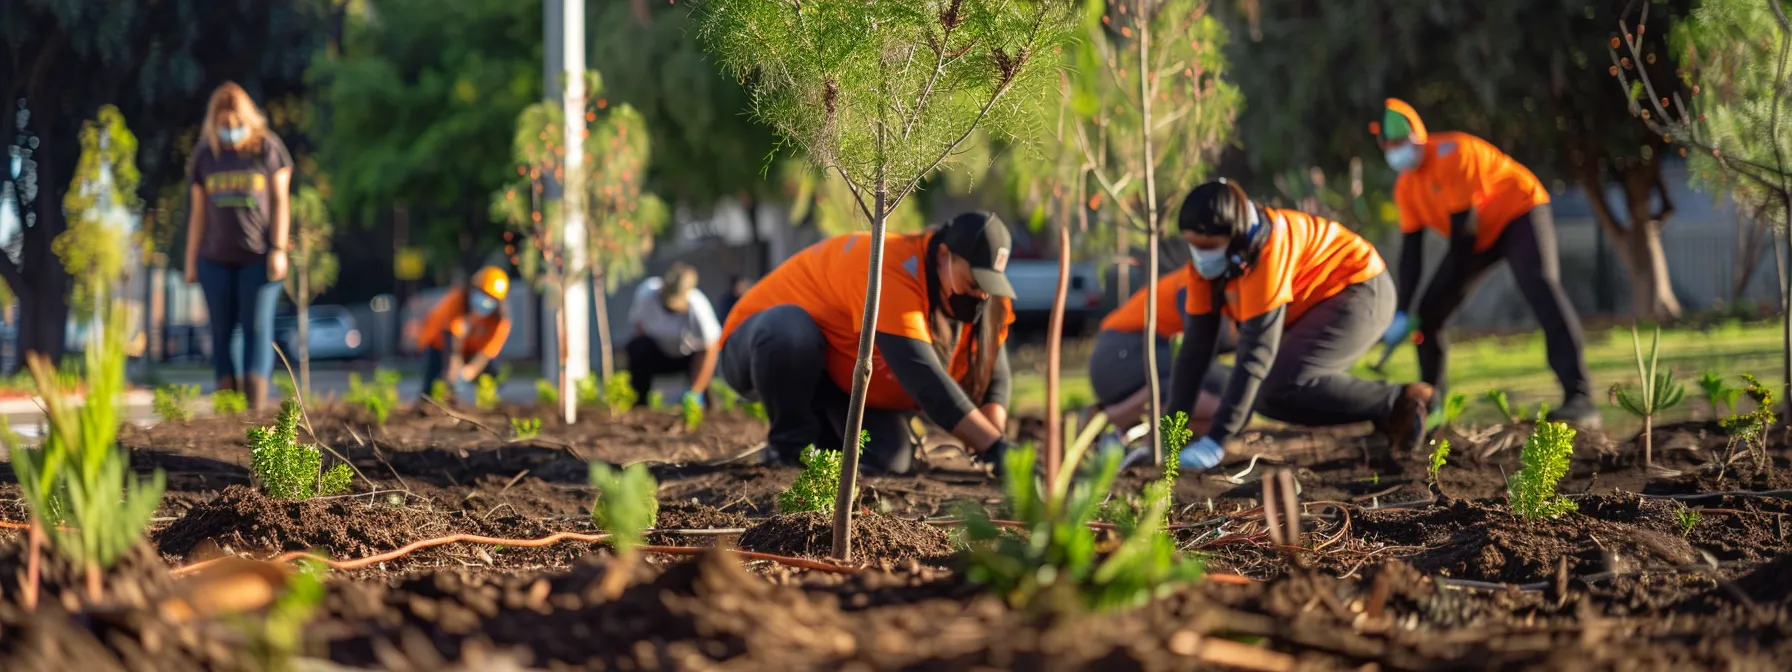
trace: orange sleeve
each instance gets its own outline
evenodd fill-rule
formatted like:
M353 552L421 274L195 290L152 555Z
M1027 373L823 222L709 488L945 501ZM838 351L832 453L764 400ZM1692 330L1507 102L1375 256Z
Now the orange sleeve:
M1191 265L1184 268L1188 278L1186 283L1187 293L1185 304L1185 312L1189 315L1202 315L1213 311L1211 304L1212 287L1208 281L1199 277Z
M1413 178L1403 176L1398 179L1394 192L1394 197L1399 219L1399 228L1402 233L1408 234L1417 232L1423 229L1427 224L1423 219L1420 207L1414 202L1413 187Z
M417 334L417 344L420 350L438 347L445 347L444 333L451 328L455 319L462 311L460 305L464 300L463 290L453 289L444 294L428 312Z
M1237 321L1242 322L1270 312L1293 301L1294 277L1297 270L1293 253L1296 241L1286 240L1277 245L1275 240L1263 249L1257 264L1236 281L1238 286L1238 305L1234 307L1233 316Z
M489 359L497 358L505 344L511 329L511 322L508 318L498 320L485 344L480 348L480 353Z

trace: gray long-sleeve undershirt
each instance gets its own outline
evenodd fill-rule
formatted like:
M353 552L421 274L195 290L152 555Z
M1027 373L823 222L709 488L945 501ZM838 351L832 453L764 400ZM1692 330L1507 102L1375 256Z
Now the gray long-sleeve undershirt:
M970 414L978 411L978 407L950 376L930 344L921 340L879 332L874 335L874 342L884 361L903 389L918 405L923 413L939 427L951 430ZM1006 405L1011 393L1012 374L1005 345L998 352L994 371L982 402Z
M1261 386L1276 358L1285 323L1285 305L1240 323L1235 366L1207 436L1221 442L1241 431L1248 423ZM1172 370L1171 404L1166 412L1184 411L1191 414L1203 380L1216 354L1218 333L1221 321L1217 307L1213 312L1185 317L1184 323L1184 342Z

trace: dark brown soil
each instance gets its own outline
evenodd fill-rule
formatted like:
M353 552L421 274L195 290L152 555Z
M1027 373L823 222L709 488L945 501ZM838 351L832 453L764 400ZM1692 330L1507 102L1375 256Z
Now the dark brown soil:
M915 521L873 514L855 516L852 540L853 557L861 562L876 563L894 563L911 560L935 564L946 562L956 550L949 535L938 527ZM800 557L825 558L831 554L833 523L831 514L809 512L805 513L780 515L753 525L740 539L740 547L745 550Z

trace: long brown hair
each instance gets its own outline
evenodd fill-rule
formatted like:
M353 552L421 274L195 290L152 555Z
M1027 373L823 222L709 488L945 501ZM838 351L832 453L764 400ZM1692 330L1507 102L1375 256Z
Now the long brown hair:
M219 137L220 125L219 119L225 112L234 112L249 131L244 146L249 153L259 153L269 132L266 117L246 91L234 81L226 81L215 89L209 99L202 125L200 141L206 144L215 156L221 156L223 144Z
M1012 307L1008 299L991 296L984 306L981 314L972 327L972 340L969 350L970 365L964 375L955 380L959 386L975 404L981 406L990 385L1004 341L1004 333ZM942 311L934 310L929 315L933 346L940 361L950 376L957 346L963 335L964 324L948 319Z

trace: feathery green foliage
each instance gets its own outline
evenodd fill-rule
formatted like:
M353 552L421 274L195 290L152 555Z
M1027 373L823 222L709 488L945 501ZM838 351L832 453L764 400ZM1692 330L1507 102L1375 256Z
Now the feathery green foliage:
M1136 526L1140 516L1147 515L1154 503L1150 498L1161 494L1164 499L1163 504L1164 525L1168 525L1168 514L1174 505L1173 498L1174 486L1179 477L1179 453L1194 437L1193 432L1187 428L1188 416L1186 412L1178 411L1170 415L1159 418L1159 426L1166 457L1161 479L1153 483L1162 487L1154 489L1149 483L1138 496L1127 494L1110 497L1103 505L1101 516L1123 528Z
M631 385L631 373L624 371L617 371L603 381L603 402L613 416L618 416L627 412L634 407L639 400L637 394ZM651 405L654 395L650 394L649 402Z
M1729 386L1724 376L1714 370L1706 370L1697 381L1706 401L1710 406L1714 414L1721 415L1735 412L1735 407L1743 392L1742 389Z
M1719 421L1720 426L1730 438L1729 454L1733 457L1738 447L1746 449L1753 457L1758 468L1768 464L1767 445L1768 431L1778 419L1774 410L1775 394L1751 374L1741 374L1746 385L1742 393L1754 402L1755 408L1747 413L1738 413Z
M591 512L594 523L610 535L608 542L620 553L626 553L643 544L645 530L654 526L658 513L657 482L644 464L637 463L620 470L601 462L591 462L590 467L590 484L600 492Z
M1159 423L1165 455L1164 480L1173 485L1179 474L1178 470L1180 450L1195 438L1193 432L1188 429L1188 414L1183 411L1178 411L1170 415L1161 417Z
M346 464L338 464L326 473L322 469L322 452L316 447L297 443L300 411L297 401L288 399L282 403L273 425L268 427L252 427L247 430L247 441L251 450L251 469L261 490L270 497L292 500L305 500L313 497L339 494L348 490L352 471Z
M536 417L529 418L510 418L510 422L515 438L521 440L531 439L539 435L542 424L541 418Z
M1576 431L1565 423L1545 421L1540 413L1537 424L1525 443L1521 457L1522 469L1509 478L1508 491L1510 506L1514 512L1526 518L1554 518L1577 508L1573 502L1557 496L1557 484L1568 472Z
M491 411L497 408L501 400L499 393L499 383L496 377L490 374L482 374L476 379L475 402L475 407L481 410Z
M450 399L451 395L451 388L447 381L442 378L431 381L428 393L430 397L439 401L446 401Z
M1441 412L1433 417L1430 421L1433 425L1429 428L1434 429L1439 426L1454 426L1457 421L1466 410L1467 400L1466 394L1452 393L1447 395L1441 407Z
M1524 409L1510 404L1506 390L1492 389L1484 392L1484 399L1493 404L1505 418L1508 422L1517 423L1524 415Z
M790 487L778 495L777 506L779 514L809 512L825 512L833 510L837 500L843 461L841 451L820 449L809 445L798 458L804 467ZM869 440L869 431L861 430L859 445L861 452Z
M56 552L88 571L90 598L99 598L99 572L109 567L140 539L162 497L166 477L159 468L148 481L136 478L130 472L128 453L115 444L122 417L121 397L125 388L126 312L122 304L106 301L102 291L102 305L107 305L95 327L96 339L86 350L85 404L77 408L70 403L75 389L61 385L48 361L34 356L26 360L37 380L49 428L42 444L34 449L24 448L6 431L14 471L33 516L42 523Z
M535 384L535 388L537 396L537 404L542 406L555 407L559 404L559 391L557 385L551 381L543 379L538 379Z
M1173 539L1163 530L1170 498L1166 481L1155 481L1146 486L1141 499L1146 505L1137 514L1117 523L1122 542L1106 555L1097 551L1097 532L1089 527L1109 497L1122 455L1115 453L1097 454L1102 461L1093 478L1060 480L1042 493L1035 475L1036 449L1028 444L1006 453L1005 506L1024 526L1024 536L1007 533L990 522L989 514L980 506L966 505L960 510L966 521L968 579L990 588L1019 609L1060 611L1101 610L1138 606L1185 583L1198 580L1203 569L1198 561L1180 556ZM1086 451L1067 450L1067 462Z
M660 412L664 410L665 406L663 394L660 391L654 390L648 393L647 403L649 410L656 412Z
M699 399L694 396L687 395L681 401L680 416L687 431L696 431L702 424L704 417L704 410Z
M742 405L743 412L750 417L762 422L769 422L769 417L762 402L752 401Z
M199 385L163 385L155 389L152 404L153 411L164 421L184 423L192 419L194 414L188 404L199 395Z
M574 391L578 407L590 407L609 406L604 395L605 388L599 384L598 378L594 376L586 376L574 382Z
M377 422L383 426L392 410L398 407L399 401L397 386L401 379L399 372L385 369L376 369L372 383L364 381L358 373L349 373L349 390L344 399L346 403L364 408L375 416Z
M1702 519L1702 515L1697 509L1683 505L1676 513L1676 517L1683 531L1683 536L1689 535L1691 531Z
M247 411L247 397L241 392L229 389L216 390L211 397L212 408L215 414L224 417L232 417L240 415ZM283 395L283 398L290 399L295 395ZM276 380L286 380L277 376Z

